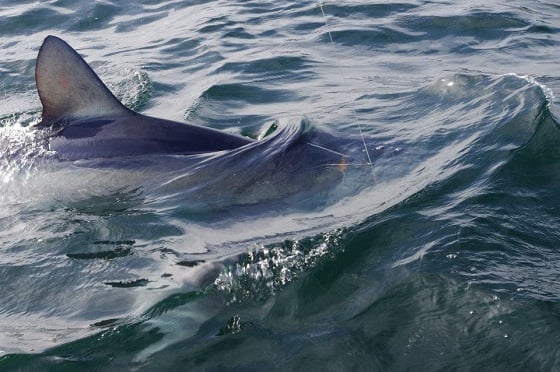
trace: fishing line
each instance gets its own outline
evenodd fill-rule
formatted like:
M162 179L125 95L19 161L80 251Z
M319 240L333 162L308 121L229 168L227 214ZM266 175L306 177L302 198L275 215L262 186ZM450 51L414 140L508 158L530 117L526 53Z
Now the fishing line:
M355 110L352 108L350 108L353 119L357 124L364 148L367 158L367 163L371 168L373 174L373 163L368 149L366 144L365 137L363 133L362 128L356 114ZM335 49L335 46L331 31L330 32L330 27L328 23L328 20L324 11L323 2L318 2L322 15L328 35L329 35L330 43L333 49ZM336 66L336 59L335 62L335 66L339 68L343 81L347 81L345 74L340 66Z

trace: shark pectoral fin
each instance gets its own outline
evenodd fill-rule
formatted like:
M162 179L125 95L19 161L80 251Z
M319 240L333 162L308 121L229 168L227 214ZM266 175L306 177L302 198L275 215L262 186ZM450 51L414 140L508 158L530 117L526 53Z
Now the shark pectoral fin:
M67 118L74 118L105 115L110 114L115 115L131 113L110 91L80 55L64 41L54 36L47 36L40 49L36 63L35 76L38 93L43 106L42 119L41 125L52 125Z

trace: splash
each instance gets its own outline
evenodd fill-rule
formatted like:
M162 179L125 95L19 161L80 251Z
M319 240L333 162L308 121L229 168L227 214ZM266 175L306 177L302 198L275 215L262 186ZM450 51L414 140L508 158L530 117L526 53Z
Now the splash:
M28 177L29 173L37 167L40 162L50 158L54 158L54 153L48 150L47 144L43 138L44 134L40 131L35 130L16 121L12 124L6 125L0 129L0 182L6 186L14 180L18 175L23 176L24 181Z
M285 286L297 279L300 275L321 262L333 257L342 249L341 241L345 229L338 229L328 233L324 233L312 238L291 241L287 240L283 242L260 247L241 256L235 264L227 267L214 281L213 286L219 293L223 294L228 304L243 302L250 300L262 301L282 290Z
M152 96L153 84L147 73L141 70L135 70L129 69L124 71L124 75L119 79L118 83L110 85L111 90L114 91L118 99L128 108L134 111L138 111L142 109L150 99Z

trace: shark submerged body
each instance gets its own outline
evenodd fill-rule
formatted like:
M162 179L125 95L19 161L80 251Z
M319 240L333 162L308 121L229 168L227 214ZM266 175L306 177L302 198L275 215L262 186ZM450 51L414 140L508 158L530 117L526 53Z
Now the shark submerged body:
M37 88L43 107L42 117L37 126L45 131L48 149L56 154L56 158L90 168L111 168L115 169L150 168L167 174L156 186L159 191L196 194L196 200L208 200L212 205L253 204L265 200L282 198L303 192L313 193L341 181L348 157L339 152L331 149L337 138L312 128L305 118L280 127L260 141L205 127L142 115L127 108L116 98L79 54L63 40L54 36L48 36L41 47L37 59L35 75Z

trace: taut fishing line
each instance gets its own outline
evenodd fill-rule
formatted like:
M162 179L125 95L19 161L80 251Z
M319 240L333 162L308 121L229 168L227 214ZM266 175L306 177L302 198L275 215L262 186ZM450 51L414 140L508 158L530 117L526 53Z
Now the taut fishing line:
M372 173L373 175L373 163L368 149L366 144L365 137L362 130L361 126L356 114L355 110L351 107L351 111L353 119L357 124L362 141L367 158L367 165L371 167ZM334 49L335 45L325 12L324 11L323 3L322 1L318 3L324 20L326 30L328 34L332 48ZM340 67L341 75L344 81L347 81L346 77L344 73Z

